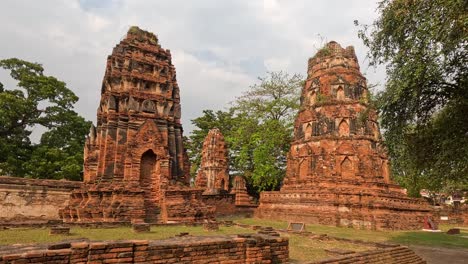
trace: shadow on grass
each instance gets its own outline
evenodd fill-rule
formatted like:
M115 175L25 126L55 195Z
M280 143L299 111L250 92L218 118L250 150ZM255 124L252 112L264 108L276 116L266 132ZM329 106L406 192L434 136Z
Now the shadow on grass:
M306 224L306 230L316 234L326 234L333 237L352 239L374 242L388 242L406 245L418 245L436 247L463 248L468 249L468 236L468 232L464 231L459 235L449 235L445 233L449 228L453 228L453 225L441 225L440 228L444 231L439 233L419 231L395 231L385 230L381 231L361 230L350 228L329 226L313 224ZM252 218L235 218L237 219L231 219L238 223L251 225L272 226L273 228L284 229L287 227L287 222L281 221Z
M416 232L407 232L401 232L397 235L389 239L389 241L400 244L411 245L420 245L436 247L460 247L468 249L468 238L462 236L468 236L467 232L457 235L449 235L443 232L438 233L418 231Z

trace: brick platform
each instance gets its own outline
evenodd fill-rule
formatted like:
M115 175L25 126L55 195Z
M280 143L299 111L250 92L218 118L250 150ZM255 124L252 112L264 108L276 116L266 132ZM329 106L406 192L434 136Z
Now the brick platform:
M225 263L234 264L248 263L255 264L288 263L288 239L261 235L245 235L240 236L193 237L187 236L164 240L150 241L145 240L137 241L78 242L68 243L62 243L55 249L50 249L32 246L21 248L8 247L0 248L0 264L15 263L140 263Z

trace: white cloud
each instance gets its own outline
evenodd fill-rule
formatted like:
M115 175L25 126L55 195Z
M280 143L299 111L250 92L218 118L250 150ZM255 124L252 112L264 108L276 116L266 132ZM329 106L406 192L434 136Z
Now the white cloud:
M267 70L284 70L305 75L307 59L323 44L319 34L329 41L336 40L344 46L354 45L364 71L368 68L363 64L366 50L357 36L357 30L353 24L354 18L369 24L376 16L376 1L368 0L341 1L337 0L312 1L256 0L223 1L213 0L187 1L179 0L167 1L141 0L135 1L91 0L71 1L49 0L37 1L15 0L3 0L0 9L1 58L15 57L43 63L47 73L67 82L68 86L81 98L76 109L88 119L95 121L96 110L107 56L125 33L129 26L137 25L158 35L163 48L171 49L181 92L183 124L187 132L191 130L190 120L198 116L205 109L221 109L238 96L261 75ZM383 82L384 72L369 69L367 76L371 83Z
M229 69L218 67L209 62L205 62L190 54L180 50L172 51L173 62L176 66L179 86L181 87L182 115L182 120L191 120L201 115L203 109L223 110L237 96L251 84L256 80L244 73ZM187 132L193 129L192 123L184 122L184 127ZM184 76L183 78L178 76Z
M290 58L280 57L282 58L277 57L273 57L271 58L265 59L264 64L268 71L280 71L284 69L289 67L291 63L289 59Z
M89 14L89 12L86 16L87 20L90 30L94 32L98 32L103 30L109 26L110 26L112 22L110 20L100 16L93 14Z

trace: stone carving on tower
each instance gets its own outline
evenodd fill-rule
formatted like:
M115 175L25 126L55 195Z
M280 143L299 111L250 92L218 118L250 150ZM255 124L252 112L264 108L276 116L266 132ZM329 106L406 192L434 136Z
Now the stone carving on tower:
M60 211L65 222L110 222L143 220L148 222L193 219L201 217L206 213L206 209L196 198L201 195L202 190L188 189L189 179L189 170L188 159L183 146L179 87L177 83L175 68L172 63L170 51L162 48L154 34L132 26L126 35L108 56L106 69L101 90L101 97L97 113L97 127L92 126L86 141L84 151L84 187L80 190L73 192L69 206ZM189 208L181 208L179 203L185 203ZM179 215L179 211L183 211L184 218ZM173 199L168 203L169 195Z
M204 194L217 194L223 191L227 192L229 188L228 159L228 154L224 138L219 129L215 128L210 130L205 138L202 149L202 154L201 163L196 178L196 187L205 188Z
M255 214L260 217L302 221L325 224L371 229L418 229L422 227L423 220L431 208L423 200L408 198L400 187L390 180L388 159L379 130L376 110L369 105L366 80L360 72L359 66L353 47L342 48L337 42L330 42L308 61L308 77L302 91L301 100L301 107L295 122L294 137L287 159L287 172L280 192L265 192L261 194L259 207Z

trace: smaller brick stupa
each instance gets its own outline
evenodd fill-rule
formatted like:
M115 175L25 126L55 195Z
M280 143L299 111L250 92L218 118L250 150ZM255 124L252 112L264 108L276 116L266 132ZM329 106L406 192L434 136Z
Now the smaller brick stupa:
M276 192L262 192L256 215L261 218L278 219L369 229L422 229L425 216L430 216L431 207L422 199L409 198L405 195L403 189L391 181L387 154L382 142L378 124L377 112L368 102L368 91L365 78L360 72L358 61L353 47L342 48L337 42L330 42L308 61L308 77L302 90L301 107L295 122L294 137L288 156L286 176L281 190Z
M197 187L205 189L204 194L216 195L222 192L226 192L229 190L228 155L224 137L219 129L215 128L210 130L205 138L202 149L202 155L200 167L197 174L195 183Z
M235 205L239 207L257 207L258 205L252 196L249 195L247 191L246 181L244 177L238 175L234 177L233 187L231 191L231 194L235 194Z
M247 213L251 215L252 210L258 206L247 193L246 183L244 178L240 176L234 177L232 189L230 192L230 182L228 156L228 149L223 135L219 129L213 128L208 133L204 140L201 155L201 163L195 181L197 188L203 188L204 190L202 197L204 203L215 208L216 215L225 215L242 213Z
M101 98L97 113L97 126L91 128L85 144L84 153L84 187L72 192L69 205L59 212L64 222L117 222L144 221L149 222L194 221L204 219L211 211L201 200L203 189L189 188L189 162L183 144L180 98L175 69L172 63L170 51L162 48L157 38L153 33L142 30L137 27L131 27L127 34L113 50L111 55L107 57L107 64L101 90Z

